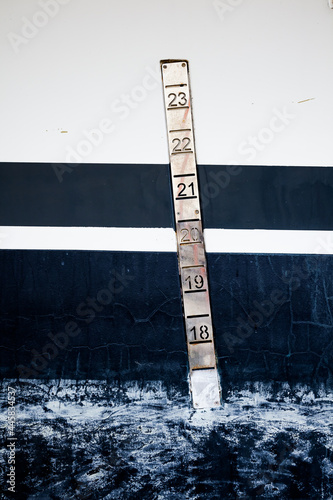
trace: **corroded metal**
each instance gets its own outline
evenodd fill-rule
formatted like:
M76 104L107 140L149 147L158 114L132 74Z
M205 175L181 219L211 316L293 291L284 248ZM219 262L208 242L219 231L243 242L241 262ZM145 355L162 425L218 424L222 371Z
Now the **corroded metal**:
M171 177L175 218L179 268L187 342L190 373L190 384L193 404L195 408L215 407L220 405L221 393L215 353L204 242L202 226L192 117L190 85L189 79L188 62L184 60L167 60L161 62L162 75L167 126Z

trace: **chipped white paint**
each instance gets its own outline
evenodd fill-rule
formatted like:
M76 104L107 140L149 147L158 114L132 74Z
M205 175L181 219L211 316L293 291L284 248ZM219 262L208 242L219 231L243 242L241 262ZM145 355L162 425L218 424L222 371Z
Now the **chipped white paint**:
M224 405L218 408L193 411L185 395L159 381L152 381L142 384L127 382L121 386L104 381L53 380L20 380L17 394L17 435L25 438L17 441L17 454L28 456L30 498L34 498L41 483L40 469L44 445L52 463L43 492L43 498L50 498L48 491L60 499L76 498L77 494L68 483L68 473L58 470L56 462L65 468L70 458L76 485L80 484L79 494L87 498L96 487L108 493L102 497L113 499L135 497L146 498L141 489L143 484L158 490L158 499L197 498L195 485L212 486L212 494L205 495L206 500L216 498L216 488L231 482L235 498L248 498L247 492L255 487L264 488L267 493L274 484L274 492L266 498L291 498L288 488L293 484L318 488L318 479L321 485L315 498L323 500L330 498L333 469L332 453L333 449L332 420L333 394L323 387L313 393L310 387L299 385L293 388L283 384L255 383L246 385L243 390L233 391L228 395ZM114 489L113 478L129 467L135 473ZM229 461L233 457L233 474L218 465L223 461ZM308 478L304 472L309 464L315 464L315 475ZM17 380L4 379L2 389L9 385L16 388ZM6 389L0 390L0 404L6 405ZM1 426L5 427L7 414L4 410L0 415ZM171 484L178 485L170 491Z

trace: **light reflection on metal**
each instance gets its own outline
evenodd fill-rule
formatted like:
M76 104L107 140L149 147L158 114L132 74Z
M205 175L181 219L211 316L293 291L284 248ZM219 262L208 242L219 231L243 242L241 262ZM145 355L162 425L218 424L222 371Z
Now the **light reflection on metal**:
M216 361L209 294L206 266L206 260L202 226L193 128L188 64L187 60L166 60L161 62L161 66L168 137L169 155L176 227L178 257L189 361L190 375L190 384L194 408L210 408L220 406L221 393Z

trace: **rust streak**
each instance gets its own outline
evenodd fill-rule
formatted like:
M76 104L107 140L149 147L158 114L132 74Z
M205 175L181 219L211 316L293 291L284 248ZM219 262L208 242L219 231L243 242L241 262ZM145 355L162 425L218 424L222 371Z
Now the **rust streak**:
M316 99L314 98L308 98L310 99L301 100L303 101L298 101L298 103L301 103L310 101Z

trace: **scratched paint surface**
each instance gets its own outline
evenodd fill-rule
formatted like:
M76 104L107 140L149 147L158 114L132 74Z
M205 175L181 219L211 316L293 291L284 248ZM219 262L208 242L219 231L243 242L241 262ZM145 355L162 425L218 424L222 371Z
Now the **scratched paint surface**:
M32 380L19 384L15 381L4 381L2 389L4 395L8 382L17 389L17 489L21 494L20 498L49 500L64 499L203 499L274 498L284 500L293 498L304 499L330 499L333 494L333 398L322 389L316 397L313 392L299 386L294 396L286 396L290 391L287 386L282 387L278 397L272 402L272 388L267 384L257 384L230 395L222 408L208 410L192 410L187 395L165 388L162 383L151 383L142 388L135 384L126 384L122 387L107 385L100 381L77 382L60 380L43 383ZM2 410L1 424L3 428L5 414ZM2 399L2 409L7 404Z
M156 253L61 251L3 251L0 255L0 270L4 291L0 299L1 316L0 321L1 336L0 367L2 377L13 378L18 376L17 366L21 364L31 368L33 348L39 353L50 341L49 335L63 332L66 325L73 321L77 323L81 333L70 338L67 346L46 362L40 373L41 378L117 380L121 383L132 380L143 384L150 380L161 380L182 390L187 387L187 356L176 254ZM208 254L208 265L216 346L222 378L223 397L228 391L243 387L245 382L270 381L307 384L314 390L322 383L332 390L333 344L332 300L333 294L333 260L331 256L246 255ZM107 300L108 296L101 292L113 278L113 271L118 272L124 281L114 283L120 293L114 293L106 305L97 304L98 311L87 305L88 298Z
M96 499L100 498L197 499L273 498L328 499L332 498L332 296L332 257L241 255L208 255L208 265L224 404L223 408L193 413L188 393L186 344L182 316L176 255L115 252L3 251L0 260L4 292L1 297L1 372L4 379L1 393L4 398L8 378L17 390L17 483L24 499ZM30 367L33 348L40 353L45 344L70 321L76 321L82 330L41 370L38 381L31 378L17 381L16 368L20 363ZM117 289L109 303L87 314L87 297L108 299L103 291L113 276L113 269L120 273L124 283L115 282ZM3 434L5 407L2 403L1 416ZM246 312L254 321L246 323ZM82 302L86 309L76 310ZM243 335L236 333L240 324Z

